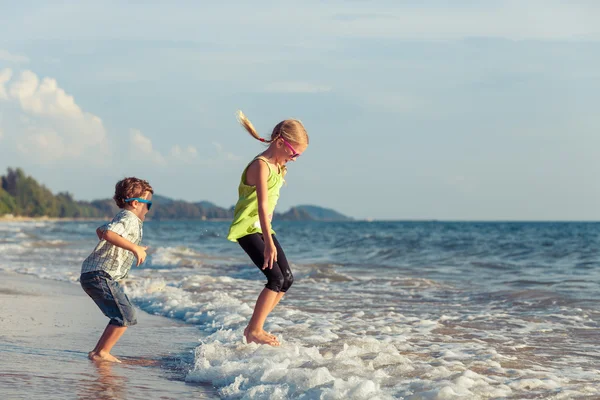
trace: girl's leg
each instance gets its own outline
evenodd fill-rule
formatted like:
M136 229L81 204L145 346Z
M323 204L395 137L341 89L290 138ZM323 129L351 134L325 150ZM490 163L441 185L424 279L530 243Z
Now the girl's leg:
M268 280L265 288L258 297L251 321L244 332L248 342L252 342L267 343L273 345L279 344L275 336L265 332L263 326L268 315L279 302L284 294L281 290L285 287L287 282L286 277L281 269L278 261L274 263L272 269L262 269L264 258L264 241L262 235L258 234L252 234L239 239L239 243L259 269L264 273ZM280 246L276 243L279 252ZM283 258L285 261L285 254ZM278 254L278 260L280 259Z
M269 313L273 311L273 310L277 305L283 297L285 294L285 292L279 292L275 298L270 308L270 309Z
M273 240L277 250L277 263L279 267L284 280L281 289L272 305L271 312L277 305L291 286L293 283L293 275L285 254L282 248L275 235L272 235Z
M258 298L250 321L245 331L245 334L248 344L253 342L267 344L278 347L279 343L275 337L265 332L263 327L267 317L271 311L276 298L280 294L267 288L264 288Z
M285 293L281 292L274 292L269 289L265 288L258 297L250 322L244 331L244 335L249 343L248 335L254 320L255 322L253 327L255 332L260 331L266 335L270 341L278 342L276 336L268 332L264 331L264 323L267 317L278 303ZM275 293L275 296L271 295ZM263 316L264 312L266 315Z

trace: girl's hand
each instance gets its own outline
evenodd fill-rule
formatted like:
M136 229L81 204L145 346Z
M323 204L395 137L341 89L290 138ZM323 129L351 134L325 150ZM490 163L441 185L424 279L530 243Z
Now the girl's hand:
M137 260L137 262L136 266L138 266L144 262L147 256L146 254L147 246L140 246L136 245L133 250L132 252L133 252Z
M277 260L277 250L272 240L270 241L266 241L265 243L264 256L264 263L262 269L265 270L266 268L271 269L272 269L273 265Z
M101 227L100 227L96 229L96 232L99 240L102 240L104 235L104 229Z

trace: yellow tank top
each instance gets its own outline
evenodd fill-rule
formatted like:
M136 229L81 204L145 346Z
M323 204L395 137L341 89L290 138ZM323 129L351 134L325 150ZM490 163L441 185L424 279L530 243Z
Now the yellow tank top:
M236 242L239 238L255 233L262 233L259 220L257 194L255 186L246 185L246 175L249 165L256 160L260 160L266 163L269 169L269 176L267 180L268 206L268 218L270 223L279 197L280 189L284 182L282 174L274 171L266 158L259 156L254 159L244 170L242 174L238 190L239 198L234 210L234 218L229 230L228 240ZM275 234L272 230L270 231Z

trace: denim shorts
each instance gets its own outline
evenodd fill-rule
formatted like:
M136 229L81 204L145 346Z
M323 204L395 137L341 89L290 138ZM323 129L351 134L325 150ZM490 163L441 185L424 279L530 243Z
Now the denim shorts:
M114 281L110 275L104 271L92 271L80 275L80 283L83 289L94 301L100 309L110 320L109 324L119 326L131 326L137 323L135 310L129 299L118 282Z

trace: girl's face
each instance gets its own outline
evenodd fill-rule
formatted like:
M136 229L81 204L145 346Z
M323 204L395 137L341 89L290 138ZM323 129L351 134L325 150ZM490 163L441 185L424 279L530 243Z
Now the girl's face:
M285 164L290 161L294 161L306 150L307 146L306 144L302 144L294 143L284 139L283 137L279 137L276 141L278 153L278 158L281 164Z

